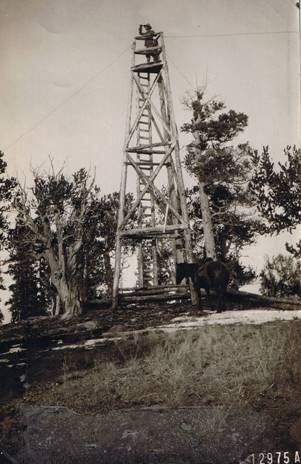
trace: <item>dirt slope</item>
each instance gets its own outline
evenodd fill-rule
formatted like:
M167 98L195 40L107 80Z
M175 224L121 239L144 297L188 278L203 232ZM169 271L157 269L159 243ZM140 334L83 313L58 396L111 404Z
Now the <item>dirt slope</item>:
M10 386L3 387L9 376L2 377L1 436L2 447L19 462L30 463L88 462L175 463L193 462L212 463L231 463L246 459L251 453L285 451L292 453L301 448L301 386L300 347L301 321L296 318L301 315L291 313L290 320L276 320L254 325L254 312L224 314L227 325L218 324L219 314L200 314L187 305L175 308L159 307L150 309L119 311L114 317L108 312L90 314L75 322L61 324L57 321L33 321L25 326L2 328L0 363L3 374L8 370L16 375ZM263 312L257 309L256 318Z

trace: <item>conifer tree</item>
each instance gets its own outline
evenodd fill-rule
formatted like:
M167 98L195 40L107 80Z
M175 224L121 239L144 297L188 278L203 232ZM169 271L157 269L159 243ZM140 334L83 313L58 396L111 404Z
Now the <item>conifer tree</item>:
M264 267L260 274L261 289L261 294L273 297L290 297L296 299L301 297L301 264L299 260L297 260L291 256L287 256L280 254L267 259L266 260Z
M255 152L253 156L256 169L255 169L250 186L250 190L260 212L266 221L265 228L266 233L278 234L283 231L293 232L301 223L301 150L296 147L287 146L284 150L284 161L275 165L271 157L268 146L265 146L261 154ZM294 246L287 244L285 248L294 256L300 259L301 253L301 239Z
M247 142L233 146L233 139L246 128L248 120L247 115L231 110L226 111L226 105L217 99L205 100L204 91L197 91L186 103L192 113L192 118L190 122L183 125L182 131L192 135L194 139L187 147L187 153L184 160L187 171L192 175L196 182L195 186L187 192L190 216L193 225L195 241L198 255L204 247L206 254L232 263L232 267L236 268L240 282L245 284L245 278L251 279L255 274L249 269L244 270L239 262L240 252L244 245L253 243L256 234L260 229L260 221L259 216L254 216L255 209L252 205L252 201L248 187L253 168L253 151Z
M7 245L7 241L8 221L7 214L10 208L12 198L13 190L16 185L15 179L6 175L7 164L4 159L4 153L0 150L0 291L5 289L1 273L2 269L2 253ZM0 321L2 320L3 316L1 309L0 312Z
M19 216L16 221L15 228L10 230L9 236L10 246L10 256L8 262L8 272L14 281L9 287L12 295L6 304L11 312L12 322L46 314L46 310L45 303L41 297L41 283L38 278L38 263L34 248L33 238L30 229L20 222Z

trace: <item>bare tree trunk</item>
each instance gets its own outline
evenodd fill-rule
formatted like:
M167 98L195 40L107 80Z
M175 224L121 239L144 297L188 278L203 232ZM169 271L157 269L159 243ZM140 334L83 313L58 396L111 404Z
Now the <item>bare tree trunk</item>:
M68 271L64 266L63 273L61 267L62 259L57 259L52 249L48 249L46 253L46 257L49 264L51 275L51 281L56 289L60 302L56 301L56 306L55 310L56 314L62 312L62 317L67 318L82 314L82 305L80 299L80 287L78 282L71 277L67 280L66 276Z
M210 210L208 197L205 191L205 183L200 181L198 182L201 208L204 237L206 256L211 258L216 259L216 252L212 220Z
M87 258L85 255L83 258L83 268L81 278L79 284L79 297L81 304L83 304L87 301L88 297L88 267Z
M65 319L74 316L80 315L82 312L82 306L79 297L79 288L75 283L71 286L69 281L69 286L65 279L61 279L59 283L59 289L58 291L61 303L63 304L64 309L62 317Z
M210 210L208 197L205 191L205 183L202 178L199 177L198 180L199 191L201 207L205 246L206 256L211 258L216 259L216 250L214 237L212 220ZM195 141L194 147L196 158L201 155L201 151L199 147L200 141L200 135L197 130L192 133Z
M105 251L104 256L104 263L106 279L106 283L108 288L108 294L111 295L113 290L113 273L110 256L109 251Z
M61 305L60 298L58 294L55 295L54 304L54 308L53 315L55 316L59 316L61 313Z

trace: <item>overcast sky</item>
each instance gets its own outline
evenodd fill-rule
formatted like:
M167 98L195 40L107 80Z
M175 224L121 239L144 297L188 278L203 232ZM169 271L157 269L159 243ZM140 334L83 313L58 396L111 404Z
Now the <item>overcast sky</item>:
M225 101L228 106L249 115L249 125L242 138L258 149L269 144L275 159L281 159L283 147L288 144L300 144L299 97L299 54L298 11L293 0L154 0L142 2L137 0L0 0L0 52L1 74L0 99L0 149L5 152L10 174L29 177L30 166L46 168L48 155L52 154L58 167L66 160L66 170L70 173L81 167L96 167L98 184L105 194L119 188L130 66L130 45L140 23L150 22L156 30L164 32L177 122L179 126L190 117L181 104L185 92L207 83L208 96L217 96ZM268 242L259 252L260 258L269 247Z

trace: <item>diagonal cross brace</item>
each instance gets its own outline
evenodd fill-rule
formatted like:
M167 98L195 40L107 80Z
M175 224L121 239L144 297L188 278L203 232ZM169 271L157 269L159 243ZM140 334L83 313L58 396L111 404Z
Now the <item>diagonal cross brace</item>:
M130 210L127 215L124 219L120 226L120 230L130 218L141 201L146 192L151 189L154 196L160 208L161 206L159 202L158 203L158 198L169 207L170 210L182 224L186 225L183 219L173 206L169 202L161 193L159 189L153 184L154 179L156 178L162 167L174 149L175 144L174 142L167 152L150 178L147 178L143 172L137 164L129 154L127 154L127 158L134 168L139 176L145 184L145 186L143 190L138 197Z
M145 94L142 90L142 95L144 99L144 102L141 108L138 113L134 123L130 131L127 141L126 145L127 147L130 142L132 137L138 124L142 114L148 103L152 104L150 100L155 88L156 84L158 81L161 74L161 71L160 71L153 82L149 92L145 98ZM139 81L138 84L137 84L137 80L135 75L133 73L133 78L136 84L140 87ZM140 91L141 93L141 88Z
M134 75L133 77L139 91L143 99L145 99L145 102L149 102L149 103L159 119L160 119L164 127L164 128L171 137L172 135L171 131L170 129L152 101L148 97L148 95L146 96L136 76ZM161 70L160 72L154 82L154 84L158 82L160 75L161 77Z
M155 185L151 184L148 187L149 182L148 178L145 176L143 172L138 166L131 156L129 156L129 159L132 165L138 174L146 185L143 191L139 196L136 201L139 203L144 195L147 191L150 186L150 188L158 205L161 209L163 213L165 213L165 209L161 207L160 201L168 206L169 209L184 226L186 226L186 224L182 217L180 215L167 199L162 195L160 191Z

